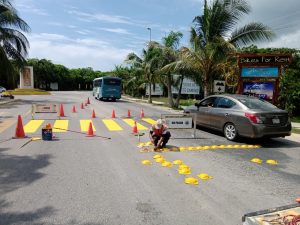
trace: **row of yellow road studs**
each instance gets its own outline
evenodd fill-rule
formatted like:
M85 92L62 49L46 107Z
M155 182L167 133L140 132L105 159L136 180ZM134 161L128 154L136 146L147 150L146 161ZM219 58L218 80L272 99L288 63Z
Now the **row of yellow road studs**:
M187 165L181 160L174 160L173 162L169 161L161 155L159 154L157 154L153 156L153 158L156 163L159 163L163 166L161 167L166 167L170 168L173 167L178 166L178 168L177 170L179 174L184 175L186 176L185 179L184 181L186 184L197 185L199 184L199 180L208 180L212 179L212 177L205 173L201 173L197 175L197 177L188 176L186 175L190 175L192 172L191 173L191 168ZM144 160L140 162L144 165L152 165L153 163L152 161L148 160Z
M185 146L169 148L164 148L160 149L161 152L178 151L199 151L217 149L233 149L231 148L238 149L250 149L257 148L255 149L262 147L259 145L206 145L204 146ZM153 146L151 142L146 142L144 143L139 143L137 147L139 148L143 148L139 151L142 152L151 152L155 150L147 147L149 147Z

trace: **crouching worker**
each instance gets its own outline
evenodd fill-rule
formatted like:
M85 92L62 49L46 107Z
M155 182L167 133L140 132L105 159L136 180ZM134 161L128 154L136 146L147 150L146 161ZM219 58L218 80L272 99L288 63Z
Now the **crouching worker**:
M154 150L156 150L160 148L164 148L169 140L171 136L170 132L166 130L168 129L168 128L165 121L166 120L158 119L155 124L154 124L151 126L149 135L151 142L155 145Z

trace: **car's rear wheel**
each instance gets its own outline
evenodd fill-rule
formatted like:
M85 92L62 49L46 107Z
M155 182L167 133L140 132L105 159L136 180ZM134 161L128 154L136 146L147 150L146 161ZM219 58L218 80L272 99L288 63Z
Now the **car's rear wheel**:
M233 141L237 139L238 137L238 133L236 128L234 124L232 123L228 123L226 124L225 125L223 130L224 134L224 135L228 140Z

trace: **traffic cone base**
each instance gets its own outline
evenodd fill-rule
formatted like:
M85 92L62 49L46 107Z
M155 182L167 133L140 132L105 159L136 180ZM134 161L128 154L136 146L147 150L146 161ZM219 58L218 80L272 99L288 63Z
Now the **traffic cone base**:
M89 127L87 133L87 137L93 137L94 135L93 129L92 122L90 122Z
M25 134L22 122L22 119L20 115L18 115L18 119L17 126L15 132L15 137L13 138L24 138L26 137Z

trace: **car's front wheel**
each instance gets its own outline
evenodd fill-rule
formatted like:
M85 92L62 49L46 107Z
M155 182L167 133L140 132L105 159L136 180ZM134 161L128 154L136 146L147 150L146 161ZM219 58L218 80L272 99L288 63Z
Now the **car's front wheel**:
M224 134L224 135L228 140L233 141L237 139L238 137L238 133L236 128L234 124L232 123L228 123L226 124L225 125L223 130Z

